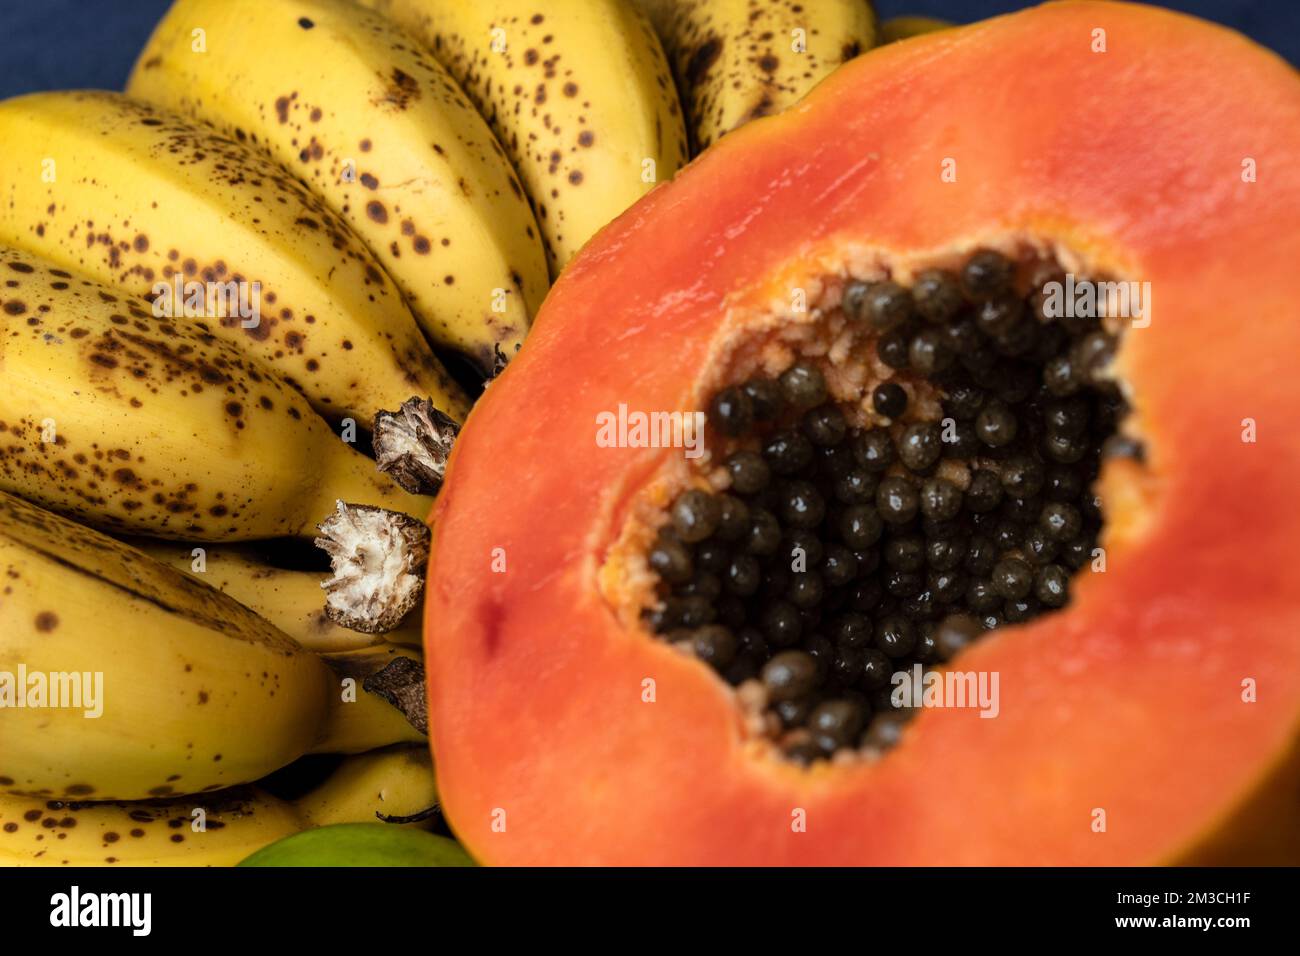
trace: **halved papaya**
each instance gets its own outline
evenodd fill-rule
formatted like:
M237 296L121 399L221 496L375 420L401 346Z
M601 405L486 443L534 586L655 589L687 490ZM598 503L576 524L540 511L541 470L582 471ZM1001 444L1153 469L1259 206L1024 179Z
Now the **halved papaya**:
M1300 463L1300 334L1294 273L1300 258L1300 81L1285 63L1229 31L1180 15L1131 4L1068 1L884 47L847 64L791 111L739 129L600 233L560 277L519 357L478 403L458 441L436 509L426 620L432 737L445 811L475 858L493 864L1120 864L1300 860L1300 512L1292 506ZM1008 514L1055 499L1017 490L1007 457L987 442L952 471L925 459L900 429L946 423L962 381L1001 403L1008 383L970 356L992 348L994 367L1043 355L983 339L948 359L959 374L930 374L932 354L887 345L891 296L929 315L936 287L964 292L950 307L978 326L990 296L986 280L1027 298L1034 342L1053 338L1109 408L1122 410L1120 455L1105 457L1085 429L1099 526L1071 570L1069 604L1048 614L1048 592L997 606L984 636L923 669L999 676L1001 702L994 720L971 708L920 706L891 750L845 737L816 754L835 717L792 729L800 714L769 708L801 674L759 655L760 673L732 675L737 642L664 621L680 550L702 567L710 540L738 554L753 542L722 535L737 492L726 461L749 440L772 467L801 475L754 425L764 394L830 396L824 420L790 427L854 440L852 468L872 458L864 434L884 435L918 467L892 471L898 496L869 506L890 514L882 539L853 552L859 576L906 574L907 552L951 532L967 539L1004 533L944 522L943 511L908 513L906 488L991 468ZM1106 312L1091 328L1123 343L1103 370L1047 326L1042 295L1025 276L1048 272L1150 284L1143 322ZM710 423L699 458L621 432L622 448L598 438L622 412L707 411ZM829 513L810 526L787 477L773 498L749 499L748 515L776 508L790 527L827 528L846 503L821 486L815 464L809 482ZM1024 454L1060 483L1050 425L1016 410L1031 442ZM925 602L893 576L883 605L906 618ZM759 594L723 609L743 631L777 573L768 565ZM881 700L835 684L861 726ZM1028 532L1008 535L1009 554L1034 569ZM1056 417L1054 397L1035 395L1014 407ZM815 603L797 608L804 629L826 627ZM915 647L935 636L933 617L913 620ZM752 639L782 645L781 623ZM719 592L689 578L704 603ZM844 592L824 566L825 594ZM995 584L1023 593L1010 571Z

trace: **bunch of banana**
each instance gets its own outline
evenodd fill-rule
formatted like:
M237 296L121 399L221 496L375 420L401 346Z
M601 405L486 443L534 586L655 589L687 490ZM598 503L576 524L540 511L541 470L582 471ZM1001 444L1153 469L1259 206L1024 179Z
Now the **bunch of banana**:
M405 295L427 333L436 343L468 353L484 371L491 371L497 354L514 355L547 289L547 268L534 218L516 176L487 125L442 66L385 18L343 0L176 0L140 56L126 90L131 95L209 122L230 136L250 138L301 179L363 238ZM203 48L195 50L194 30L203 30Z
M418 647L422 641L421 624L416 614L396 630L379 635L363 633L336 625L325 615L321 585L322 574L278 568L261 560L254 549L234 547L203 548L136 538L132 544L158 561L193 575L234 598L269 621L304 647L318 653L333 653L356 650L387 642Z
M755 118L783 111L846 61L871 48L876 43L876 18L869 0L805 0L756 3L751 0L636 0L651 18L671 59L689 124L694 152L702 151L726 133Z
M256 787L239 787L191 797L129 802L80 802L0 793L0 865L31 866L230 866L280 838L315 827L344 823L373 823L381 819L416 817L412 822L398 825L424 829L434 822L425 814L438 803L432 765L426 748L394 748L345 760L322 784L296 800L286 802Z
M129 302L188 326L206 318L205 331L264 361L292 383L327 417L349 417L366 427L381 408L394 408L413 394L429 395L440 409L459 421L467 411L466 399L435 358L397 288L349 226L295 178L260 152L210 129L112 92L35 93L0 104L0 240L124 291L115 312L126 315Z
M0 491L0 564L6 576L0 599L0 696L6 728L0 740L0 788L58 799L142 799L203 791L252 782L309 752L354 753L398 743L423 743L427 737L381 695L364 690L364 682L401 656L419 671L420 653L391 644L321 657L306 650L234 599L120 542Z
M334 435L299 394L268 369L216 335L216 324L200 320L154 318L142 304L66 270L0 245L0 331L0 420L7 425L5 446L0 455L0 487L107 529L194 540L233 540L311 534L316 524L333 511L338 498L424 515L430 500L408 494L375 470L374 463Z
M470 3L441 0L361 0L382 11L425 43L450 71L492 127L523 181L540 225L552 274L556 275L587 240L658 182L670 178L688 158L683 120L664 53L648 22L628 0L555 0L541 5L530 0L476 0Z
M336 680L326 664L233 599L147 557L129 546L0 492L0 565L5 575L0 601L0 696L5 730L0 738L0 788L57 799L141 799L202 791L250 782L293 761L317 743L329 715Z

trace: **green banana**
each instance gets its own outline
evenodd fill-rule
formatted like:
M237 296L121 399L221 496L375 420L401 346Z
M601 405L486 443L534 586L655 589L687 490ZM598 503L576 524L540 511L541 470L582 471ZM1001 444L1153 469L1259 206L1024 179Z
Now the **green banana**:
M239 865L253 867L474 867L474 862L459 844L445 837L410 829L374 824L356 823L323 827L285 838L253 854Z

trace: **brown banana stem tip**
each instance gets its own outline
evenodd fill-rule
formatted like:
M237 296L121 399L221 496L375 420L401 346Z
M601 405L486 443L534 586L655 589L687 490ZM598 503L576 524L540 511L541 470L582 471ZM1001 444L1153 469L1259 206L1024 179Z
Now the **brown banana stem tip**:
M457 423L437 409L428 399L413 397L402 404L397 412L379 411L375 417L373 432L373 446L379 470L388 474L405 490L413 494L430 495L435 493L441 485L452 446L459 432Z
M365 678L362 685L364 691L378 695L404 714L410 725L423 734L428 734L427 697L424 667L421 663L411 658L399 656L379 671Z
M423 591L431 537L429 527L408 515L372 506L353 504L338 501L336 512L317 527L322 536L313 542L330 556L333 576L320 585L326 592L326 614L335 624L364 633L383 633L396 629L407 614L419 604Z

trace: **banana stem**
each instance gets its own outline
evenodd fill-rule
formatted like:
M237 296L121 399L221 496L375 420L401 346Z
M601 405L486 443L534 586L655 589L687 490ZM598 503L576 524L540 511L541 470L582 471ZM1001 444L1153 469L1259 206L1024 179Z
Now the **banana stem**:
M433 495L441 485L452 446L459 433L459 425L435 407L431 400L413 397L402 404L398 412L380 411L375 418L373 444L379 471L387 473L404 489L413 494Z
M410 516L380 508L339 501L335 512L318 527L322 534L314 542L330 556L333 576L321 585L326 591L326 614L335 624L365 633L382 633L395 630L419 603L423 593L431 537L430 528Z

